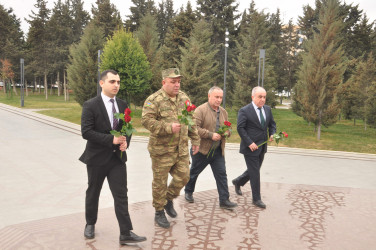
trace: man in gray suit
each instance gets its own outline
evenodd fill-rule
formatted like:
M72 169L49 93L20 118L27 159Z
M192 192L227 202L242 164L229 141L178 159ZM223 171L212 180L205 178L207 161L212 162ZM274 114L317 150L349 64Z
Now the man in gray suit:
M252 91L252 102L249 104L241 108L238 113L237 128L238 133L241 138L240 151L244 156L247 167L247 170L241 175L232 181L235 187L235 190L238 195L242 195L240 187L244 185L249 179L252 191L253 204L261 208L266 208L266 206L261 199L260 188L260 170L264 157L264 155L267 151L267 143L260 145L268 139L268 131L271 142L276 131L276 124L269 106L265 105L266 97L266 92L264 88L260 87L255 87Z

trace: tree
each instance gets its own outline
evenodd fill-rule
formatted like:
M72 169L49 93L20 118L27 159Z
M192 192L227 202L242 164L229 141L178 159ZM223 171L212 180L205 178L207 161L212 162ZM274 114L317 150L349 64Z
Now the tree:
M11 70L15 73L14 77L17 78L19 77L20 67L20 59L24 49L24 44L23 33L20 27L20 21L14 14L12 9L5 9L0 3L0 59L7 59L11 66ZM15 84L14 89L15 91Z
M1 77L4 81L4 91L6 91L7 85L7 80L9 80L8 85L9 87L10 85L10 83L14 77L14 73L11 68L12 68L12 66L8 59L0 59L1 66L0 71L1 73ZM13 85L15 89L15 84L13 84ZM14 93L17 94L17 92Z
M96 0L96 3L97 7L92 6L92 10L93 20L92 20L97 27L102 27L102 30L104 30L106 38L112 36L115 30L116 30L123 27L122 18L121 20L120 14L115 5L111 3L110 4L110 0Z
M158 40L159 40L156 23L156 19L152 15L148 14L141 19L141 24L136 32L134 32L134 35L138 40L143 49L146 56L151 67L152 75L150 91L144 92L140 99L146 99L147 96L156 91L161 87L161 81L162 79L160 74L162 69L160 63L160 57L158 54L158 44L159 46Z
M199 20L194 26L193 30L189 39L186 39L185 46L180 48L182 54L181 61L181 66L180 66L183 77L184 75L182 88L191 98L192 102L198 105L207 101L207 92L209 88L217 84L215 80L215 77L218 70L218 64L215 59L218 50L211 42L212 33L210 25L204 20Z
M376 81L372 81L367 89L368 96L365 103L365 108L366 106L365 113L366 121L369 122L367 123L373 127L376 127Z
M69 64L67 68L67 74L68 82L74 92L76 101L82 106L85 101L97 95L97 76L98 64L97 60L98 54L98 50L102 49L105 41L104 32L101 27L98 27L92 22L87 25L84 31L84 34L78 44L73 44L70 48Z
M49 30L47 26L50 16L50 10L46 7L47 2L44 0L37 0L35 6L38 10L38 14L32 11L32 15L29 15L30 19L27 20L30 25L27 42L30 50L29 52L31 57L34 60L28 65L28 69L32 71L38 76L43 76L44 82L44 88L46 99L48 99L47 82L47 77L50 70L49 65L51 64L52 54L53 47L52 47L50 38L49 37Z
M339 15L339 4L337 0L328 0L325 6L321 9L319 23L316 28L319 31L313 35L313 39L307 41L306 48L307 52L303 54L303 60L301 68L299 72L299 79L295 89L295 100L300 105L302 109L300 114L308 121L314 123L317 130L317 139L320 140L321 134L321 125L328 126L336 122L336 118L340 111L337 99L337 90L342 81L343 74L345 70L343 52L340 41L340 34L342 27L342 21Z
M102 61L100 66L101 70L111 69L116 70L119 74L121 82L120 90L118 96L125 99L130 103L131 99L135 99L140 94L150 88L150 80L152 76L147 58L141 46L136 39L133 38L132 33L127 32L123 29L116 31L111 39L107 41L103 50Z
M251 92L253 87L258 86L259 58L260 49L265 49L268 51L269 30L270 28L267 21L267 16L263 12L259 12L254 8L254 4L251 4L248 15L244 17L243 22L238 39L236 41L234 64L230 65L229 73L234 80L235 86L231 87L234 91L233 98L233 104L238 108L250 102ZM271 72L271 67L268 61L268 53L266 53L265 68L265 88L268 93L267 98L267 104L273 107L275 106L275 100L274 87L275 81Z
M164 44L164 40L169 27L171 27L171 24L173 19L176 15L176 14L173 7L173 1L171 0L165 0L167 1L162 0L162 1L163 2L159 3L159 7L157 10L157 15L156 13L157 19L157 23L158 31L160 35L160 39L159 41L162 46ZM187 7L187 12L189 7L191 12L192 12L191 5L189 1L188 0Z
M185 39L188 39L190 37L196 17L192 10L189 2L188 2L186 11L182 8L177 16L172 20L172 26L168 30L163 46L162 45L160 54L162 58L161 63L162 68L169 68L177 66L181 61L181 52L179 46L185 46Z
M129 8L131 12L131 15L128 15L126 20L125 25L128 30L132 32L136 31L139 27L141 23L141 19L146 15L148 14L153 15L157 12L156 11L155 5L153 0L132 0L132 3L136 6L132 6Z
M73 41L75 43L77 43L80 39L83 34L83 31L86 26L90 20L90 15L83 7L83 1L81 0L71 0L71 15L73 23L72 27Z

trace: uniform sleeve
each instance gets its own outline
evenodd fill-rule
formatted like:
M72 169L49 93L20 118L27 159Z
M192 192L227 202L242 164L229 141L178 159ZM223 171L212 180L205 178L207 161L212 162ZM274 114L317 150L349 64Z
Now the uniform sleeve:
M194 113L192 118L193 118L195 125L192 126L190 131L189 129L188 132L188 136L191 140L192 145L197 146L201 145L200 144L200 138L198 130L198 128L196 118Z
M158 107L156 102L150 98L148 98L145 102L143 107L142 114L141 124L152 133L156 135L165 135L172 134L172 125L171 123L167 123L163 121L158 120Z

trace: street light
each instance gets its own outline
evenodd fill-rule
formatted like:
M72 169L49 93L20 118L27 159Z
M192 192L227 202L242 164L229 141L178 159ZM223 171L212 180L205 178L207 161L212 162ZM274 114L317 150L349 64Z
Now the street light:
M226 102L226 81L227 65L227 52L229 44L228 45L229 40L228 36L229 34L228 30L226 27L225 38L225 54L224 71L224 84L223 93L224 91L223 98L223 108L225 108Z
M21 107L24 107L24 60L22 57L20 60L20 66L21 84L20 82L21 86Z

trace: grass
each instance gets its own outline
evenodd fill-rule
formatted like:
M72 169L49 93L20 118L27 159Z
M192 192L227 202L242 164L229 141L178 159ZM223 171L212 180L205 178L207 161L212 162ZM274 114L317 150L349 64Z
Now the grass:
M327 128L323 127L321 133L321 140L317 140L313 125L310 125L290 110L280 109L273 109L273 115L277 125L277 132L284 131L290 134L288 138L280 142L280 146L300 148L328 150L368 153L376 154L376 129L368 127L365 131L362 120L357 120L355 127L352 121L342 120ZM80 123L82 109L80 105L74 101L74 96L70 95L70 101L64 102L64 96L50 95L46 101L44 94L30 94L24 98L25 109L47 109L36 112L78 124ZM133 118L133 126L137 129L136 135L148 136L149 132L141 126L141 107L134 107L132 104ZM236 130L237 113L235 111L228 109L229 115L229 120L233 125L233 133L228 142L240 143L240 138ZM7 97L1 90L0 95L0 102L20 108L20 96ZM271 145L275 145L274 141Z

